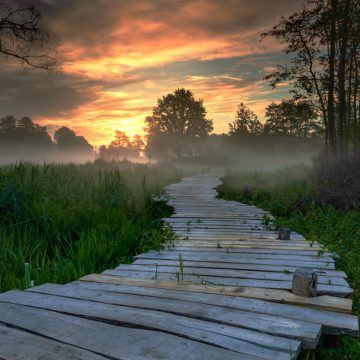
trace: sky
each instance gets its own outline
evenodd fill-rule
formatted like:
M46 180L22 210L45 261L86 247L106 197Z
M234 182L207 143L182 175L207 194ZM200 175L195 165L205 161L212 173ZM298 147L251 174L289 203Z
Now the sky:
M238 103L244 102L264 120L265 107L273 101L278 101L288 96L286 85L273 90L263 79L266 74L274 70L277 64L286 62L285 56L281 51L282 45L271 38L260 42L260 35L285 16L301 8L303 0L88 0L22 0L37 7L42 12L42 23L50 32L60 67L59 71L49 74L43 70L28 69L5 58L0 58L0 116L12 114L18 117L29 116L36 122L46 126L52 134L59 126L68 126L95 145L107 144L113 139L115 130L122 130L130 135L143 134L144 120L152 111L158 99L177 88L191 89L196 98L203 99L207 112L207 117L213 120L215 133L228 132L228 122L233 121Z

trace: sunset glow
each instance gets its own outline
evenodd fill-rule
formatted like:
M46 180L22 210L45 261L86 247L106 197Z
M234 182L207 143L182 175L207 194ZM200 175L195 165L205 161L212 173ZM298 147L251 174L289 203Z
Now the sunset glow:
M210 0L184 1L109 1L71 0L64 2L53 0L36 1L43 13L43 17L57 45L57 53L62 67L60 73L49 76L39 71L33 72L9 66L1 70L2 74L18 78L17 82L6 88L0 98L3 111L14 112L11 108L13 102L18 104L23 92L27 91L31 98L15 107L15 115L20 116L29 115L35 121L47 126L50 132L61 126L68 126L95 145L105 144L112 140L115 130L126 131L130 136L143 133L144 119L150 113L158 98L180 87L190 89L197 98L203 99L210 118L214 120L214 132L219 133L228 131L228 122L232 122L238 102L245 102L263 119L265 106L286 96L286 87L273 90L263 81L264 76L283 60L279 44L271 41L259 42L260 34L271 27L282 15L287 15L299 6L299 1L280 0L271 2L263 0L220 1Z

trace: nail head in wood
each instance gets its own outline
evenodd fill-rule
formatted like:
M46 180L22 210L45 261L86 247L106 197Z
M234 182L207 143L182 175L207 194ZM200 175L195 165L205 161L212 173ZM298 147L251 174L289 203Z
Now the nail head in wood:
M278 232L278 240L290 240L291 230L287 228L280 228Z
M296 269L293 275L292 291L295 295L307 297L313 297L317 296L317 288L318 278L316 272L310 269L302 268L298 268L300 269Z

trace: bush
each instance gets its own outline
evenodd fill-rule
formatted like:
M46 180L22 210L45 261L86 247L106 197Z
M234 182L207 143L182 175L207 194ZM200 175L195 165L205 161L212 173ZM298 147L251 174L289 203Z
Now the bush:
M323 156L317 159L314 163L312 176L313 180L313 187L314 199L319 203L332 205L340 209L345 209L345 210L359 207L360 203L360 155L352 156L348 155L343 157L331 158Z

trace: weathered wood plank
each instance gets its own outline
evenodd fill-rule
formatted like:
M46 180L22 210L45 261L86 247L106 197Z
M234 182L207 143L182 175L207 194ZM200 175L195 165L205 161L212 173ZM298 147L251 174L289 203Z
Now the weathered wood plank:
M273 250L269 249L256 249L222 248L215 248L211 247L207 248L201 247L202 248L190 247L173 247L171 246L166 249L172 251L180 251L184 252L186 251L195 252L199 252L199 251L203 252L224 253L224 252L229 253L250 253L263 254L261 253L270 254L286 255L307 256L313 256L317 258L328 257L326 258L331 258L335 254L328 252L320 252L316 250L312 249L303 250L293 249L277 249Z
M197 342L161 332L117 326L42 309L5 303L0 303L0 318L2 323L19 328L72 345L90 350L98 354L103 354L108 358L140 360L154 359L154 360L170 358L175 352L177 358L182 360L195 359L205 360L210 358L223 359L242 359L243 357L239 354ZM263 353L257 347L253 346L253 352ZM67 356L61 359L68 359Z
M192 267L205 268L220 269L243 270L247 270L267 272L283 273L287 274L292 273L298 268L297 266L279 265L246 264L236 263L207 262L206 262L183 260L183 267ZM137 259L132 263L138 265L146 265L155 267L159 265L160 266L179 266L179 260L173 260L159 259L155 260L149 259ZM342 271L323 269L325 270L314 269L319 275L321 274L327 276L339 277L346 278L346 274Z
M241 340L243 329L231 326L185 317L163 312L102 303L91 301L37 293L33 292L26 292L26 297L23 292L17 291L10 291L0 295L0 302L6 302L15 304L31 306L69 314L117 324L129 325L152 330L162 331L166 333L183 337L243 354L246 343Z
M237 262L241 263L246 260L255 262L259 260L285 261L285 264L300 263L298 264L309 262L313 266L318 266L325 269L334 269L334 260L329 257L303 256L276 254L268 254L264 253L258 254L228 252L230 253L215 254L212 252L203 251L199 253L193 253L178 251L151 251L147 253L137 255L133 258L166 259L174 259L179 260L179 255L188 260L223 262Z
M263 245L282 245L280 240L277 239L278 235L276 234L270 234L265 232L259 233L261 232L256 233L251 230L227 231L229 232L221 231L214 231L208 232L207 230L201 231L194 229L188 231L186 230L181 230L173 229L175 234L181 238L187 237L192 240L205 240L210 241L212 240L217 241L221 240L230 241L245 241L258 244L265 243L269 243ZM284 245L303 246L308 246L316 248L320 248L324 249L324 247L317 243L310 243L306 241L299 237L294 237L290 240L282 240L287 243Z
M73 360L104 360L108 358L95 354L89 351L65 344L20 330L4 326L0 324L0 359L5 360L37 360L41 359L52 360L62 360L66 359Z
M255 299L244 298L227 296L227 295L192 292L184 290L178 290L159 288L153 288L142 286L131 285L121 284L101 283L82 281L77 281L65 285L85 288L112 291L118 293L133 294L147 296L161 297L167 299L175 299L201 303L211 305L223 306L256 313L261 313L318 323L324 326L325 333L338 335L343 334L354 336L358 336L359 330L358 318L356 316L333 312L307 308L291 305L281 304Z
M238 286L251 287L269 289L277 289L290 291L292 288L292 281L279 281L255 279L248 279L210 276L206 275L200 275L193 273L195 274L184 274L180 277L185 281L194 282L198 284L205 283L209 283L215 285ZM106 275L137 277L149 279L153 279L157 276L158 279L165 280L176 280L181 276L177 274L165 273L161 272L156 275L155 268L153 273L144 271L130 270L124 270L118 269L116 270L107 270L102 273ZM318 295L329 295L343 297L347 297L351 295L353 291L351 287L340 285L332 285L318 284Z
M278 281L292 281L293 275L283 272L251 271L241 270L210 268L194 266L189 266L184 263L182 270L184 274L193 274L220 277L228 277L250 279L275 280ZM137 264L123 264L114 269L116 270L143 271L154 273L155 271L175 274L176 272L180 272L179 261L178 264L164 266L160 263L155 265ZM327 276L328 275L318 274L318 284L349 286L346 280L341 277Z
M197 247L222 247L224 248L229 247L246 248L250 248L254 249L258 248L267 249L292 249L296 248L300 250L304 250L313 248L314 249L322 250L322 248L315 245L311 247L312 246L293 246L290 244L269 245L253 244L240 241L236 241L217 240L213 241L203 240L185 239L183 240L176 240L171 243L173 246L182 247L180 246L192 247L190 246Z
M186 291L206 293L248 298L258 299L280 303L297 305L301 306L310 307L317 309L340 312L347 313L351 313L352 309L352 300L348 299L329 296L320 296L313 298L308 298L300 297L286 291L271 289L267 289L244 287L237 287L197 284L173 281L166 281L128 277L110 276L102 274L92 274L79 279L83 281L100 282L114 284L122 284L147 287L152 288L158 288L171 289L181 291Z
M81 288L72 286L57 286L50 284L30 289L32 291L86 300L145 309L157 310L219 323L242 328L242 340L256 344L274 350L279 350L288 353L288 349L298 345L291 340L284 338L284 334L289 338L301 340L306 344L314 344L320 330L318 325L314 326L306 322L299 320L295 320L267 314L256 313L245 311L238 309L206 304L185 300L146 296L122 293L120 297L117 293L102 290ZM271 330L276 323L276 331ZM265 333L260 335L258 332ZM260 356L257 352L255 355Z

